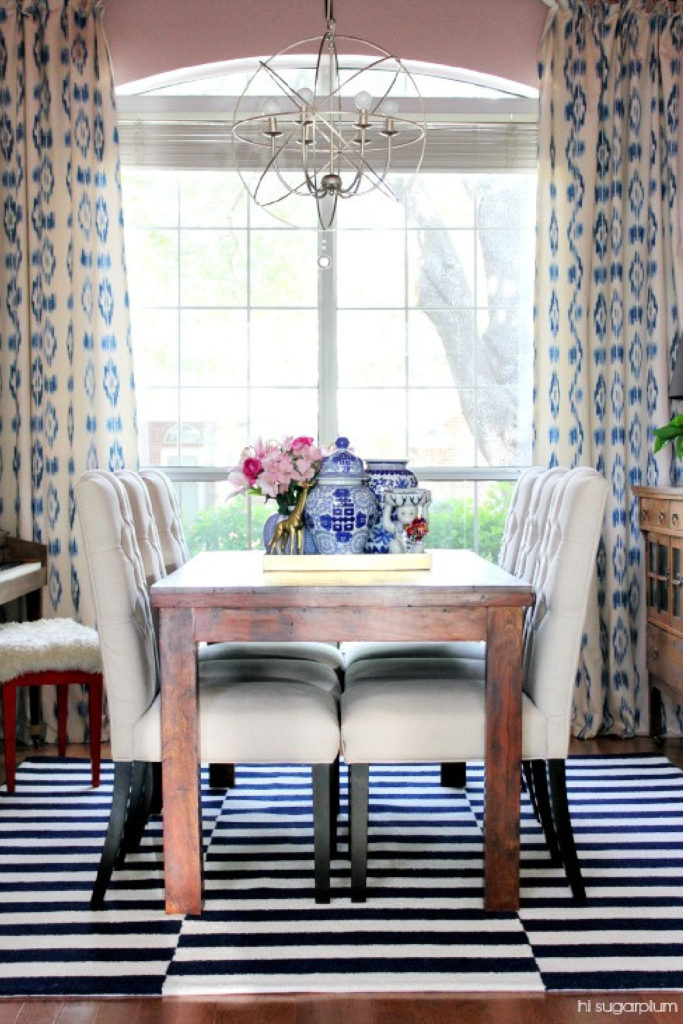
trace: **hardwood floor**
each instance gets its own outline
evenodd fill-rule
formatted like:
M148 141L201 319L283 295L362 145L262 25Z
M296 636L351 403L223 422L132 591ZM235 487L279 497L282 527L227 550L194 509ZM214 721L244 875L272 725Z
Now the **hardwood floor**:
M140 999L28 1000L0 1000L0 1024L606 1024L608 1020L633 1021L643 1024L683 1024L683 992L657 992L596 993L560 995L504 993L390 994L233 996L199 999L155 998ZM615 738L572 742L572 753L615 755L661 752L683 770L683 740L670 740L659 746L646 737L623 741ZM55 756L56 748L48 746L19 752L18 757ZM88 757L87 747L71 746L69 755ZM5 779L0 766L0 783Z

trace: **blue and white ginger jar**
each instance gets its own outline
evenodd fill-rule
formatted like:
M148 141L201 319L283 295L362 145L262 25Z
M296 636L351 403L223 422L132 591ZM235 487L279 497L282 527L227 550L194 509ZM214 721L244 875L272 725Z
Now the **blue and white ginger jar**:
M362 460L349 451L349 440L343 436L336 440L336 451L324 459L315 486L309 492L305 510L305 522L314 540L317 551L322 554L364 553L371 530L379 514L379 510L375 495L368 484Z
M365 466L369 485L375 494L377 501L379 512L366 544L366 553L387 553L393 535L386 530L382 522L382 513L385 491L390 490L394 491L416 487L418 482L416 476L407 466L407 459L366 460ZM391 519L397 518L393 514Z

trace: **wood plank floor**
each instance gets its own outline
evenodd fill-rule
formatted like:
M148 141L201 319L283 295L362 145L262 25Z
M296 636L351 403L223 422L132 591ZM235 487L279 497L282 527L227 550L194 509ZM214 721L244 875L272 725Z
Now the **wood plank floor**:
M233 996L224 998L188 999L169 998L80 1000L0 1000L0 1024L605 1024L610 1020L655 1024L683 1024L683 992L659 992L601 993L558 995L502 993L498 994L390 994ZM613 756L631 753L659 752L683 769L683 740L671 740L660 746L646 737L630 740L606 739L572 742L572 752ZM37 750L23 750L18 757L55 756L56 748L45 745ZM69 755L88 757L87 747L70 746ZM0 766L0 783L5 779Z

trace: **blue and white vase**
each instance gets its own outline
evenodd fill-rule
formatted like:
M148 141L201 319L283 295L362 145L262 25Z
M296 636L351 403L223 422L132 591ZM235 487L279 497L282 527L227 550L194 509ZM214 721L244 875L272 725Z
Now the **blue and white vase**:
M371 530L379 516L379 508L374 493L368 484L362 460L348 450L349 440L341 436L336 442L337 451L323 460L316 484L309 492L305 510L305 522L313 537L316 549L320 554L364 553Z
M388 531L383 524L381 511L384 503L384 493L388 490L392 491L413 488L417 486L417 479L414 473L407 467L407 459L366 460L365 466L369 485L376 496L379 512L366 544L366 553L388 553L389 545L393 537L393 533Z

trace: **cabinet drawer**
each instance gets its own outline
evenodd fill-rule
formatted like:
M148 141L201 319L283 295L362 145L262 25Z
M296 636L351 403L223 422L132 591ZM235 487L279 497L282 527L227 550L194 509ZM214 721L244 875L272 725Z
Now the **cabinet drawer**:
M673 503L676 507L677 519L683 526L683 517L682 510L677 507L683 503L671 502L657 498L641 498L639 517L641 529L645 530L649 529L666 528L670 527L670 507Z
M683 501L674 500L669 502L669 524L672 530L679 530L683 533Z
M677 637L648 623L647 632L647 667L652 676L666 683L683 697L683 637Z

